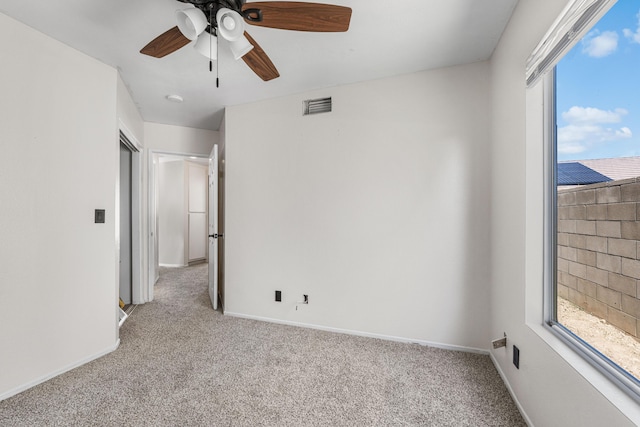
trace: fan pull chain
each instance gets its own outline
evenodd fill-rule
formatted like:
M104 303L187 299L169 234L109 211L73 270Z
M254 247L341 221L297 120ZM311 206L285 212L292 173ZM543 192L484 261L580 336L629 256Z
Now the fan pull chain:
M209 69L211 73L212 71L212 45L211 47L212 39L213 35L212 34L213 27L212 22L212 8L210 5L209 10L209 26L210 24L209 31L210 37L209 44L210 52L209 56L210 58L209 65Z
M216 55L217 59L216 68L216 88L219 88L219 64L220 60L219 55L219 46L217 34L217 30L216 32Z
M212 51L213 27L214 29L212 16L213 8L210 4L209 11L209 17L210 31L209 29L210 38L209 45L210 51L209 58L210 56L209 67L209 71L212 72L213 70ZM219 87L218 76L218 66L216 63L216 87ZM216 57L218 60L218 51L217 34L217 30L216 32Z

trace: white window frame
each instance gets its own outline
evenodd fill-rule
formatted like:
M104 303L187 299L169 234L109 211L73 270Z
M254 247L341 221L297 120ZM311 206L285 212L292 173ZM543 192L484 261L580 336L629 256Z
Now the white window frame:
M557 321L557 179L556 174L557 152L555 73L555 69L546 75L543 82L543 90L544 116L543 121L545 142L544 147L544 284L544 319L546 327L563 342L633 398L636 402L640 403L640 381L570 330Z
M570 49L610 8L617 0L575 0L568 4L563 13L538 45L529 59L526 72L528 87L534 86L538 80L542 78L544 111L543 123L544 141L544 300L543 306L545 327L552 333L636 401L640 404L640 381L570 330L557 321L557 178L556 174L557 154L555 66ZM576 11L588 12L589 16L576 15ZM576 23L582 25L576 32ZM572 13L573 17L569 18L565 15ZM544 55L540 51L547 51Z

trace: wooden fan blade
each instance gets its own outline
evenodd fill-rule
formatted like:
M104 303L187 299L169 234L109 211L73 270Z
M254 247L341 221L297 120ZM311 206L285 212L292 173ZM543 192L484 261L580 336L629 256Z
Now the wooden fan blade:
M242 11L249 11L249 17L245 18L246 22L253 25L288 30L323 32L346 32L349 27L352 10L348 7L316 3L272 1L247 3L243 5ZM257 13L251 13L251 9L261 10L262 20L260 21L251 18L257 18Z
M264 81L268 81L276 78L280 76L276 68L268 56L256 41L245 31L244 35L254 47L246 54L242 58L247 65Z
M180 49L191 41L182 34L177 26L176 26L157 37L140 50L140 53L157 58L161 58Z

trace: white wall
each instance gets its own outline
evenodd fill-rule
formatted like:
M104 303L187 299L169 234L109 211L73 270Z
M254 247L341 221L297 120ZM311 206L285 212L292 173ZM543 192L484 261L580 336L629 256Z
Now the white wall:
M246 105L227 108L225 120L226 186L226 280L225 313L319 326L444 345L488 349L489 339L489 177L489 68L486 62L340 87ZM332 96L333 112L317 116L301 117L302 99ZM304 293L309 295L310 305L294 309ZM283 303L274 303L274 290L283 291Z
M181 160L159 162L158 173L158 188L161 195L158 199L159 245L159 265L174 266L183 266L188 264L186 257L186 245L188 241L185 234L186 208L187 198L185 192L185 162Z
M141 145L143 144L144 138L144 123L140 114L127 88L120 75L118 75L117 86L117 103L118 117L120 125L125 127L127 131L131 133Z
M541 87L525 90L525 61L566 3L549 0L521 0L491 60L492 112L492 196L491 235L492 245L491 336L498 338L506 331L509 342L508 349L493 350L491 354L530 422L537 426L614 426L632 425L640 423L640 413L637 405L543 328L542 304L543 202L542 184L543 175ZM512 366L512 343L520 348L520 370Z
M3 59L0 69L0 136L2 143L0 162L0 261L0 367L0 400L48 377L113 349L117 342L117 300L115 242L116 236L115 218L116 178L118 171L118 140L116 111L117 71L0 14L0 55ZM94 224L95 208L106 209L106 224Z
M145 146L146 149L168 152L178 152L180 153L209 156L214 144L218 142L219 138L219 132L210 130L199 129L145 122L144 124Z
M226 232L225 224L226 206L225 208L226 175L226 171L225 126L225 119L223 115L222 122L219 131L219 169L218 192L218 233L223 235L223 238L218 239L218 292L220 296L220 300L223 310L225 309L225 276L226 272L225 261L225 241L224 236Z

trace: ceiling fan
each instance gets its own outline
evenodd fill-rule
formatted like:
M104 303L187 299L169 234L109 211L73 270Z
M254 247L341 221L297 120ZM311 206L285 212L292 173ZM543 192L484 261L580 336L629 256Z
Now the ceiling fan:
M177 25L154 39L139 52L159 59L176 51L196 39L194 47L197 51L213 60L217 59L218 36L226 40L236 60L240 58L261 78L266 82L280 76L278 71L268 56L259 45L244 29L244 23L265 27L288 30L319 32L344 32L348 30L351 16L351 8L329 4L282 1L270 1L245 3L245 0L177 0L195 7L176 11Z

